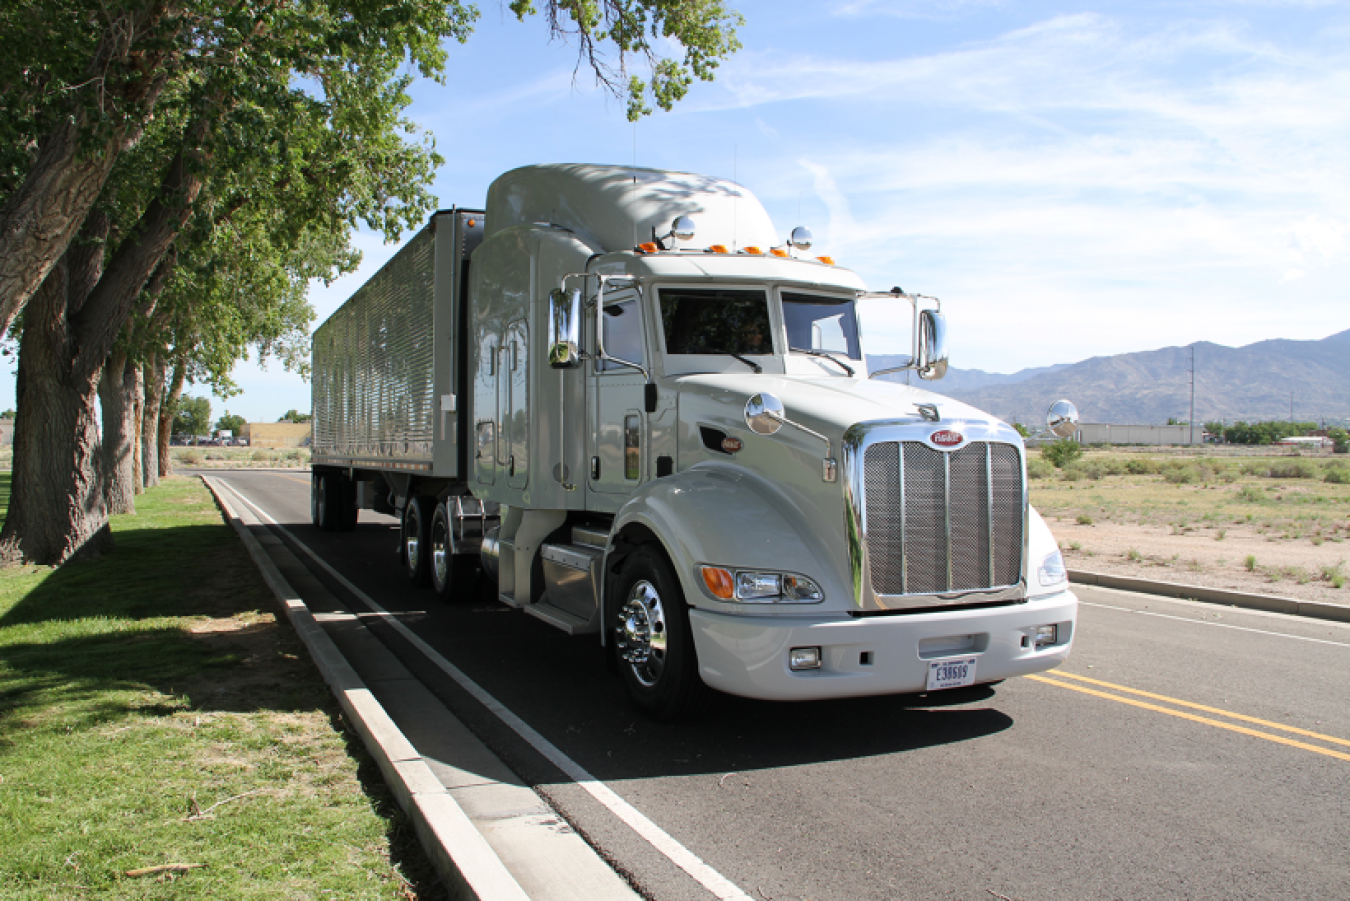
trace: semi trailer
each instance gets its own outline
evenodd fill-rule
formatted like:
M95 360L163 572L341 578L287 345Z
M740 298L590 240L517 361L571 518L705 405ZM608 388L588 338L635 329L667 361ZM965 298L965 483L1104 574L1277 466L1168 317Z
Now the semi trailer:
M726 179L621 166L539 165L509 171L491 184L484 208L440 211L314 333L312 518L320 530L352 530L363 508L399 517L401 565L410 580L452 601L486 580L494 597L572 635L594 634L638 707L657 719L676 719L696 711L712 689L758 699L795 700L938 691L1047 670L1063 662L1072 647L1078 606L1052 533L1028 502L1025 446L1014 427L961 403L867 370L860 305L894 318L910 329L910 355L899 369L931 382L947 369L946 328L940 300L899 290L870 292L855 273L811 252L811 234L801 227L782 238L752 192ZM1077 413L1063 401L1048 414L1051 431L1071 434Z

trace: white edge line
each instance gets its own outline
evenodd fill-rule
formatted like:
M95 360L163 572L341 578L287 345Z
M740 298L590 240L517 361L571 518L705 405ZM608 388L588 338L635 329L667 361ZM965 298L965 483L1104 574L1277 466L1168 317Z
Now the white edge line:
M1163 618L1207 626L1231 629L1309 642L1327 644L1350 649L1350 644L1328 640L1288 634L1223 623L1212 622L1185 617L1129 608L1083 601L1079 600L1080 605L1127 612L1143 615Z
M259 516L285 534L313 560L349 591L361 600L471 695L593 797L673 863L722 901L755 901L751 897L693 853L523 721L417 635L325 561L287 529L230 485L233 493Z

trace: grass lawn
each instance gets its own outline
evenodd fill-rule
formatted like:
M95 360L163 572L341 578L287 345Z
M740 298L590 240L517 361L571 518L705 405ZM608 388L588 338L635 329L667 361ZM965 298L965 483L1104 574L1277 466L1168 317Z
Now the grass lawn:
M177 477L137 499L138 514L112 518L116 549L97 560L61 568L19 567L0 570L0 898L90 898L441 898L442 892L408 825L355 738L344 731L336 705L243 549L200 481ZM8 504L10 475L0 473L0 512ZM191 869L128 873L172 864L194 864Z

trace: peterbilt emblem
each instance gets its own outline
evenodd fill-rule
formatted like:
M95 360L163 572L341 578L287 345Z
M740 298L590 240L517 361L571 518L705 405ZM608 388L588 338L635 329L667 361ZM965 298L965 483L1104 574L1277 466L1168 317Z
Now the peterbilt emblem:
M931 443L941 448L954 448L962 444L965 440L964 436L959 432L952 430L944 429L933 432L929 437Z
M742 449L743 444L740 439L733 437L727 437L721 443L722 450L729 454L734 454Z

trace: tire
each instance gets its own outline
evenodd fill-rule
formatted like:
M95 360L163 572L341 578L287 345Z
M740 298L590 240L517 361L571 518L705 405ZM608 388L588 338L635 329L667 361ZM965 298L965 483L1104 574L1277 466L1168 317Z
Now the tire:
M315 528L321 528L321 523L319 502L321 473L312 472L311 477L311 517L312 523Z
M356 483L344 477L339 480L339 492L341 501L339 530L344 531L351 531L355 529L359 519L359 509L356 504Z
M324 472L318 475L318 490L315 505L319 528L324 531L334 532L339 530L341 525L341 494L339 484L339 474L335 472Z
M437 505L429 532L430 557L429 562L431 586L438 596L445 601L463 600L472 597L478 581L478 567L476 555L452 553L450 513L443 502Z
M426 497L410 497L405 505L401 533L401 544L404 569L411 583L416 586L424 586L429 583L430 571L429 534L434 501Z
M705 707L711 692L700 678L686 603L670 565L659 550L649 545L637 548L621 565L612 610L615 648L620 672L635 705L653 720L672 722L693 717Z

